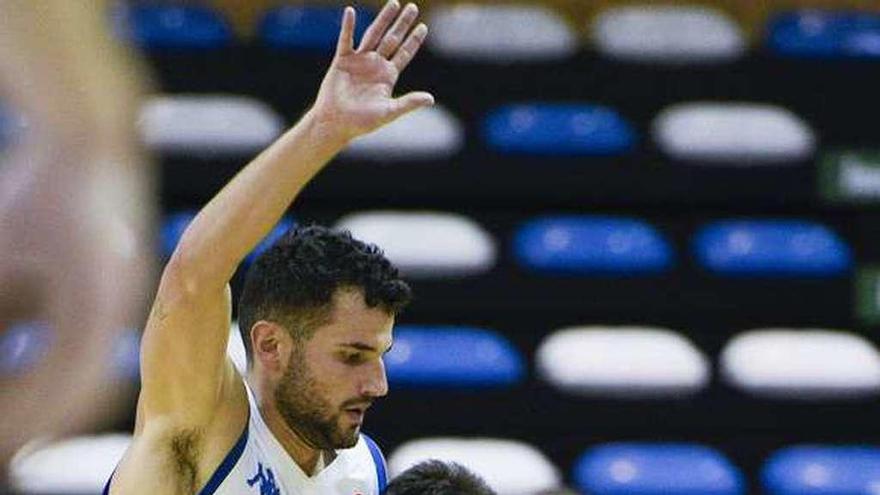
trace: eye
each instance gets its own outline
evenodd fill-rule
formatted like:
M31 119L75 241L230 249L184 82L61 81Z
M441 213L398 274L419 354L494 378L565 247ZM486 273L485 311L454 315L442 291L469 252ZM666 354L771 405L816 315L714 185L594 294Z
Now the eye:
M350 352L348 353L342 353L341 358L342 362L348 365L356 365L361 364L364 360L363 353L356 352L352 353Z

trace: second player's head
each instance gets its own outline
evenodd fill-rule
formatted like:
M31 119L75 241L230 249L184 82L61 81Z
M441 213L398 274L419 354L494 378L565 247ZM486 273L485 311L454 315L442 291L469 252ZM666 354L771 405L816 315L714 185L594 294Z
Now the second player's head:
M430 460L416 464L394 478L385 489L382 495L496 495L495 491L487 485L483 479L460 464L443 462L438 460Z
M348 448L356 444L366 408L377 398L388 393L382 354L390 348L395 315L411 300L411 290L377 247L355 240L347 233L316 226L293 229L257 260L247 274L239 306L239 320L251 373L269 388L275 407L290 429L313 448L328 449Z

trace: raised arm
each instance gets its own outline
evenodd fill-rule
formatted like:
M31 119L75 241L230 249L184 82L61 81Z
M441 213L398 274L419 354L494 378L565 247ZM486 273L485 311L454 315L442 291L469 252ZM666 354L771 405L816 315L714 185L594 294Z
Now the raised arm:
M184 234L165 271L145 335L142 350L143 384L141 406L145 416L174 416L187 422L202 423L211 417L224 389L225 377L232 376L225 354L230 312L230 298L227 284L240 262L277 222L301 190L351 139L381 126L414 109L432 104L434 98L429 93L415 92L396 98L391 95L397 79L419 49L427 33L424 23L413 27L419 11L413 3L402 8L396 0L391 0L382 10L365 34L359 48L354 48L355 11L349 7L345 9L336 52L313 106L298 123L252 161L205 206Z

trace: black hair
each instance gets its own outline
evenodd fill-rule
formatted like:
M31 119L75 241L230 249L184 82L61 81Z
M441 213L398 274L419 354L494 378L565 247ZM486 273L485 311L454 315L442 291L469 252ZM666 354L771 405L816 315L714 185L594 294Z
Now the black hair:
M354 239L349 232L332 230L324 226L313 225L302 227L294 227L259 257L255 261L247 273L239 303L238 318L243 341L250 363L252 358L249 330L258 321L263 320L276 322L285 325L295 339L309 338L320 320L327 317L331 309L334 294L341 289L355 289L361 292L368 307L379 307L392 315L398 314L409 302L412 296L410 287L399 278L398 271L376 246Z
M419 463L408 469L393 479L383 491L383 495L497 495L480 477L458 463L447 463L437 460L430 460Z

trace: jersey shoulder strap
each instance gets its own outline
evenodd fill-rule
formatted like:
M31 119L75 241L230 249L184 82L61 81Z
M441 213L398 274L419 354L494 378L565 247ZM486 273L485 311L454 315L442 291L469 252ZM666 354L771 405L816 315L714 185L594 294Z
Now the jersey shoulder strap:
M375 466L378 484L378 493L382 493L387 484L387 465L384 456L376 443L367 434L361 434L369 450Z

